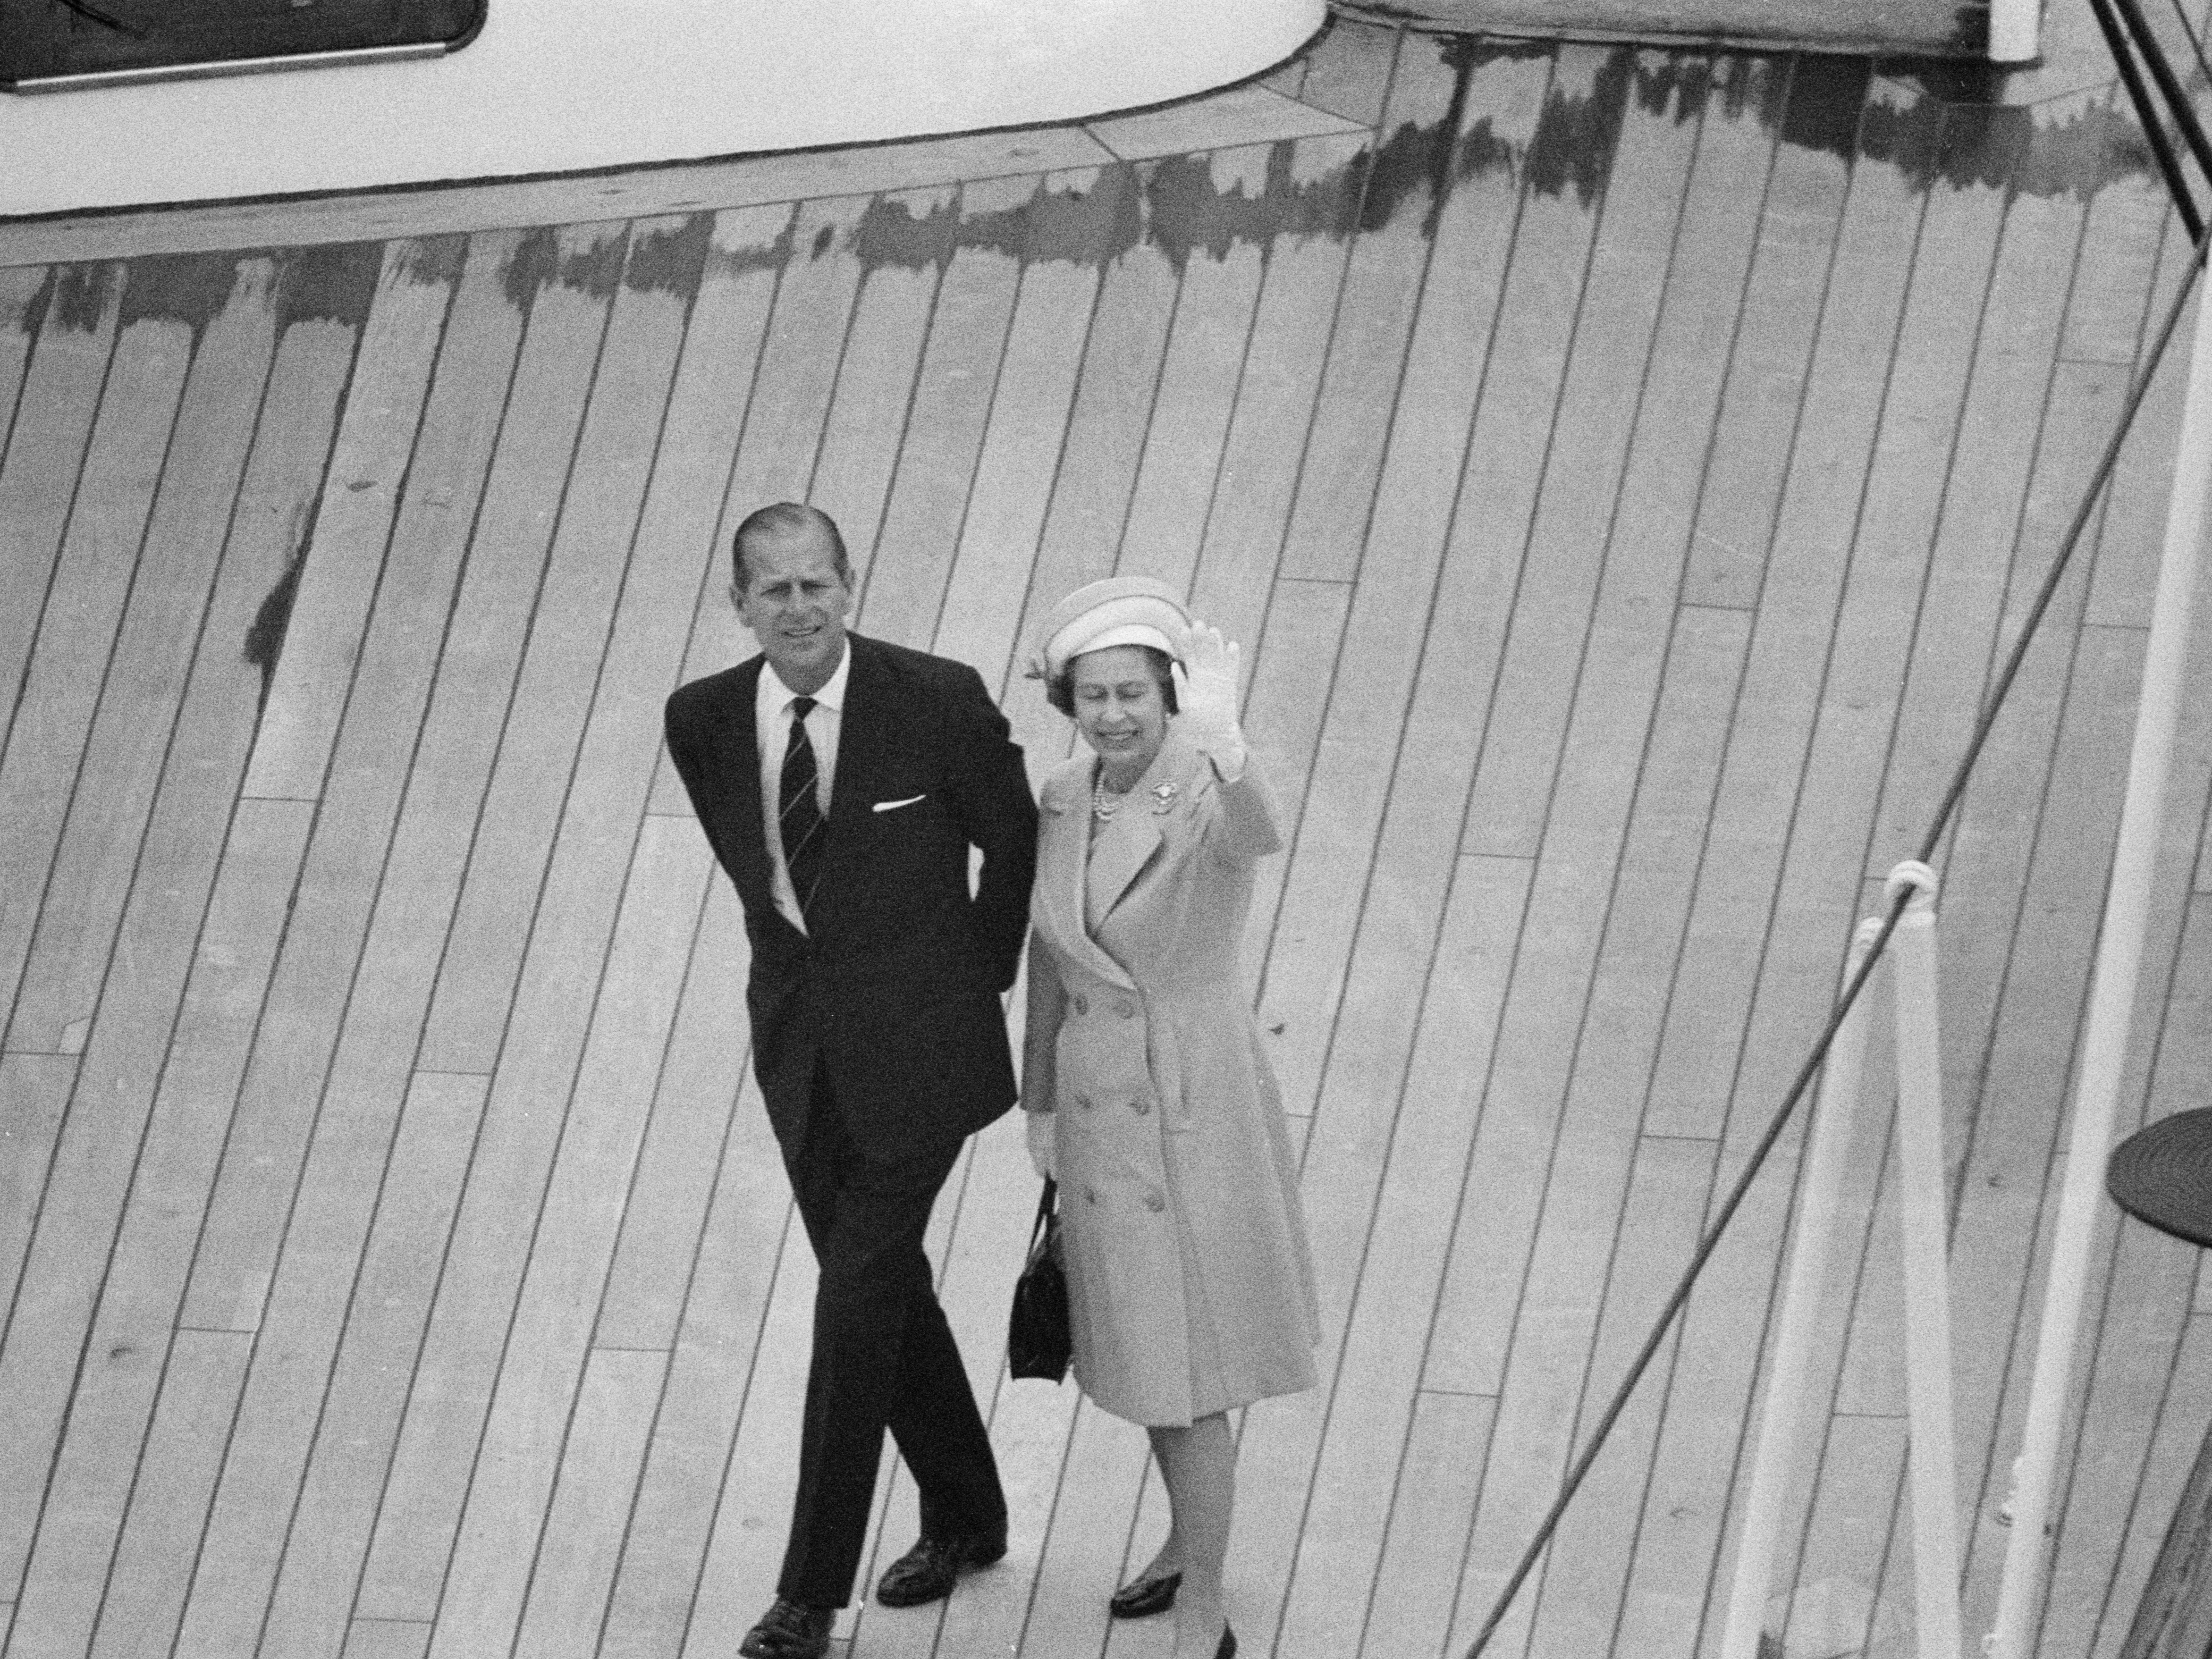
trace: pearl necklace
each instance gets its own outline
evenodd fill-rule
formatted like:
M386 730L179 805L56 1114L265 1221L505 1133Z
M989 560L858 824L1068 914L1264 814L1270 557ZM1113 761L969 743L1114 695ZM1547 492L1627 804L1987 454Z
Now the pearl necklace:
M1122 799L1109 795L1103 786L1103 776L1094 776L1092 793L1092 811L1095 818L1100 823L1109 823L1116 816L1122 805Z

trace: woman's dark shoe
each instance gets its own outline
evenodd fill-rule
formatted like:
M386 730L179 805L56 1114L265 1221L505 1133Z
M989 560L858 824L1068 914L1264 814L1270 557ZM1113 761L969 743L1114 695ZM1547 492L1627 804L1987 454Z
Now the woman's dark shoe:
M1234 1659L1237 1650L1237 1644L1233 1631L1224 1624L1223 1634L1213 1659Z
M1117 1589L1109 1600L1109 1616L1118 1619L1134 1619L1156 1614L1172 1608L1183 1575L1178 1571L1152 1577L1141 1578Z

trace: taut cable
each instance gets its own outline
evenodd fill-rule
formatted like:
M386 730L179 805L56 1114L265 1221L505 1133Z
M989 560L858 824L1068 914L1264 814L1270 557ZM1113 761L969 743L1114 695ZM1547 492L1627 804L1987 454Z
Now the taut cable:
M1695 1283L1826 1058L1838 1030L1877 964L1911 900L1909 890L1893 901L1863 962L1842 990L1824 1027L1719 1211L1705 1231L1647 1337L1469 1649L1466 1659L1479 1659L1550 1541L1562 1517L1693 1288ZM2194 290L2212 239L2197 236L2194 252L2142 371L2132 386L2112 434L2006 660L1977 718L1976 726L1917 854L1922 863L1932 864L1986 742L2117 462L2119 453Z

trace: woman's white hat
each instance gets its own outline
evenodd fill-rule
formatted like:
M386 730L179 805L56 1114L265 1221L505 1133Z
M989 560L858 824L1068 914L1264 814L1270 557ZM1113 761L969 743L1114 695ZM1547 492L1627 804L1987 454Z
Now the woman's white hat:
M1066 596L1046 617L1038 632L1039 647L1032 659L1031 672L1048 680L1057 677L1074 656L1116 645L1134 644L1152 647L1181 661L1186 656L1191 618L1178 593L1164 581L1145 576L1117 576L1090 583Z

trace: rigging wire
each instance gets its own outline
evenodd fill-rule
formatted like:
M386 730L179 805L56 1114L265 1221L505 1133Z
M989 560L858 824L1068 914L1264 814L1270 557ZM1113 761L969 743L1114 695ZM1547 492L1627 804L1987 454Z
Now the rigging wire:
M1562 1517L1688 1297L1702 1271L1821 1066L1842 1024L1878 963L1912 896L1909 889L1893 900L1864 959L1837 999L1824 1027L1666 1303L1638 1352L1471 1645L1466 1659L1479 1659L1550 1541ZM2141 372L2131 386L2112 434L1996 682L1983 702L1964 755L1954 772L1916 856L1932 865L1984 748L2101 495L2109 483L2125 439L2195 289L2212 239L2196 234L2195 250ZM2131 10L2134 0L2118 0Z
M2158 116L2124 32L2109 0L2089 0L2090 8L2103 35L2166 188L2192 243L2201 240L2204 227L2191 199L2179 159Z

